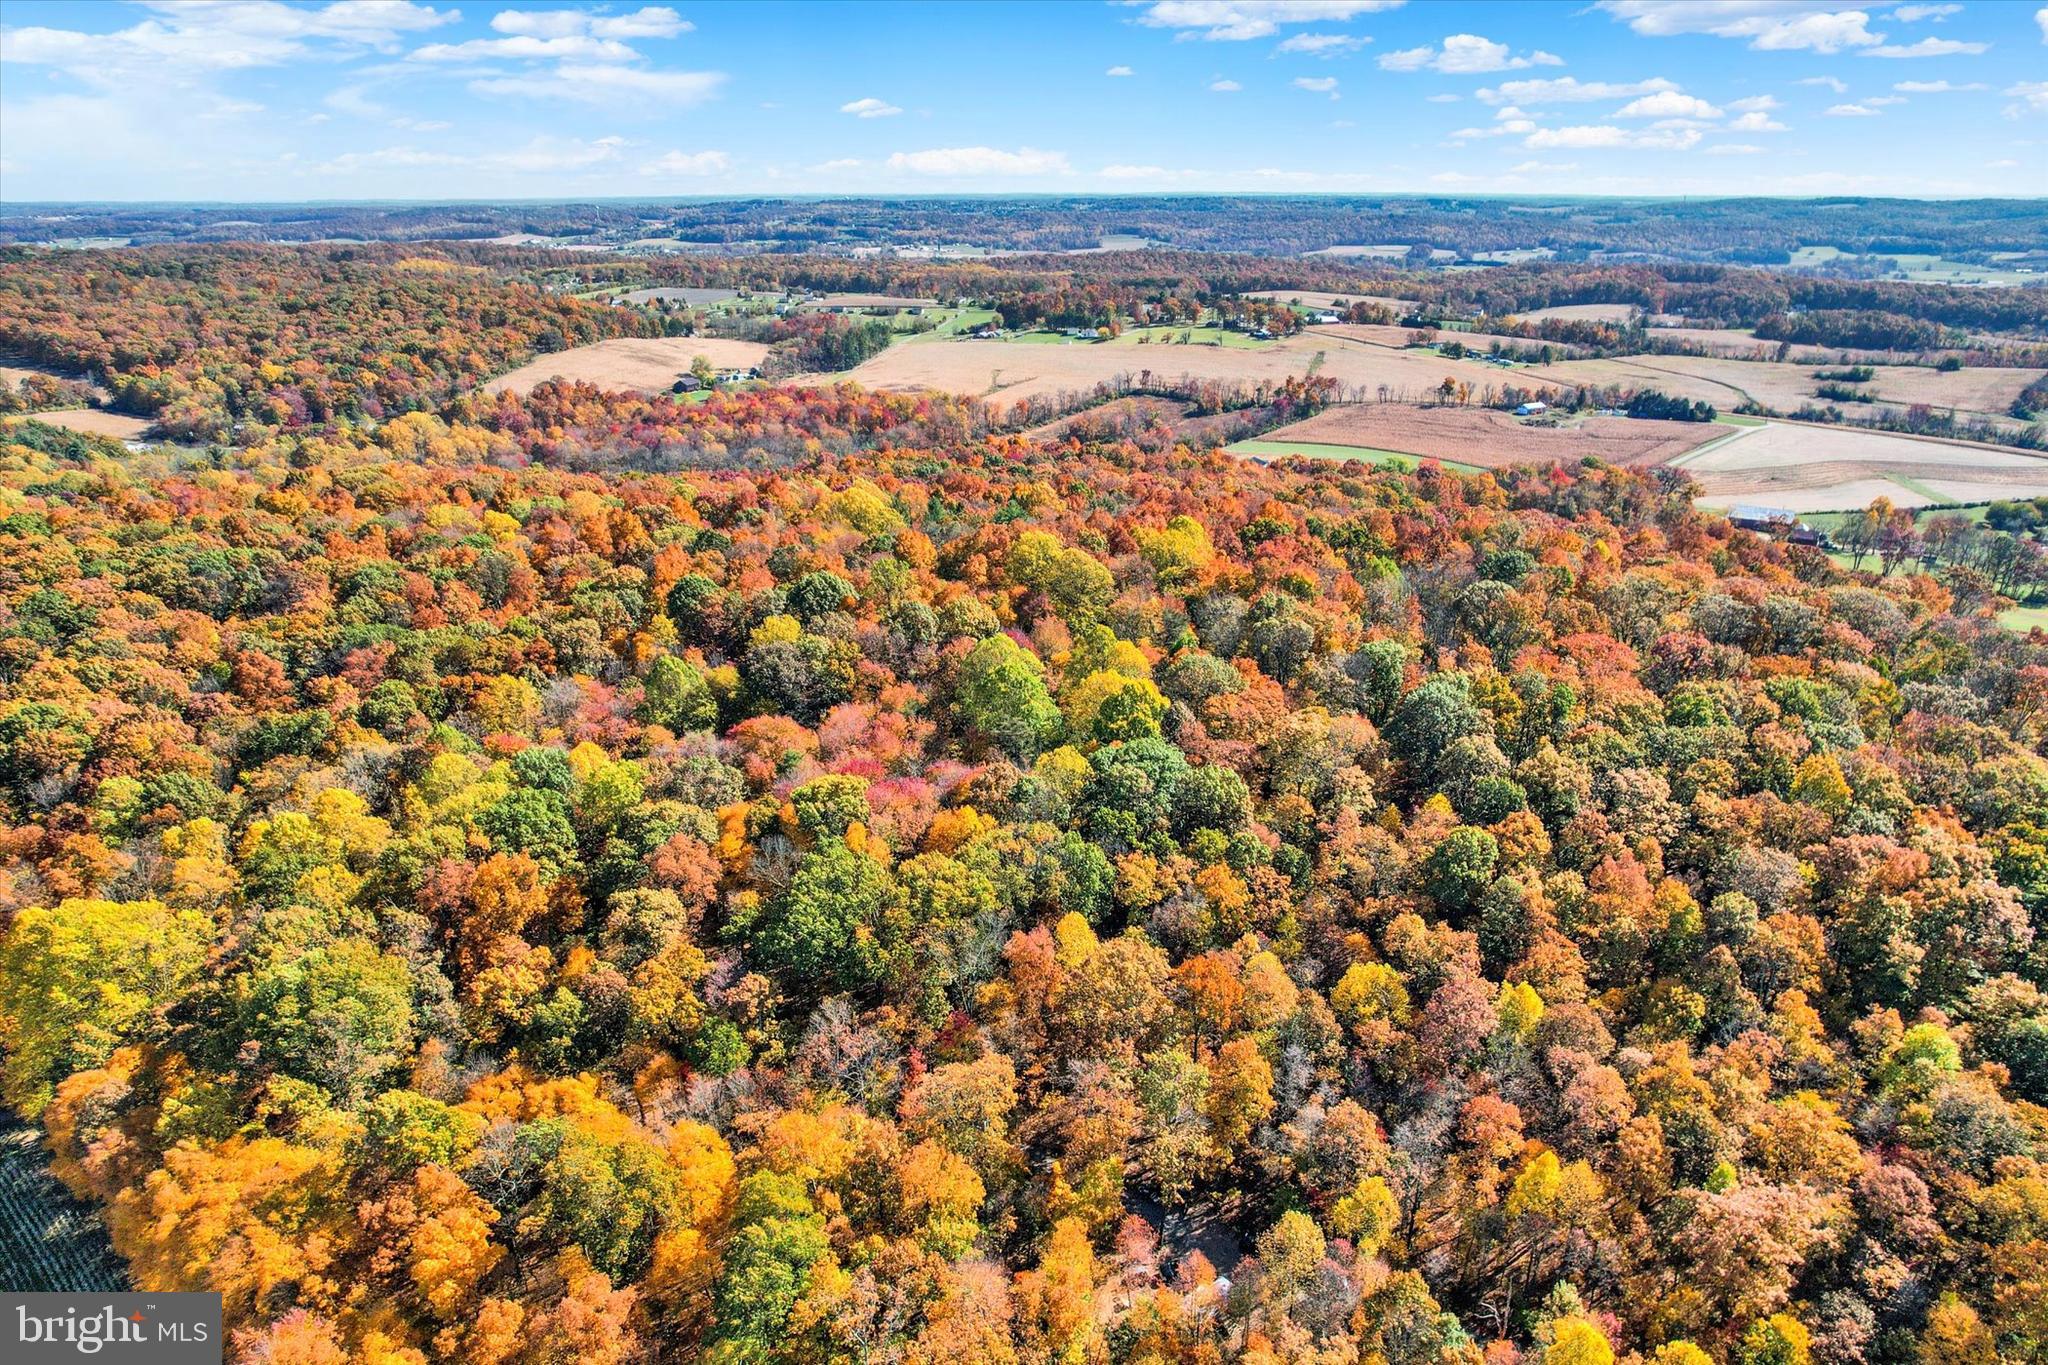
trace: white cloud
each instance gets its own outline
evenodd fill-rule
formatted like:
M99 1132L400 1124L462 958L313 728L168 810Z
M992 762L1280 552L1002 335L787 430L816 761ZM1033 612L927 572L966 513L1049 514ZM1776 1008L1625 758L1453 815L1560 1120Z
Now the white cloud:
M1740 115L1727 126L1729 131L1749 133L1771 133L1788 131L1788 126L1761 110L1754 110Z
M1222 78L1211 80L1207 87L1210 91L1222 93L1231 93L1240 91L1242 87L1238 81Z
M2023 113L2048 113L2048 81L2018 83L2003 90L2005 95L2016 98L2019 102L2008 106L2004 111L2007 117L2017 117Z
M1907 103L1907 97L1899 95L1882 95L1863 98L1860 103L1870 107L1883 107Z
M1615 117L1638 118L1712 120L1722 118L1723 111L1703 99L1674 91L1663 91L1636 99L1616 112Z
M1371 42L1371 37L1326 33L1304 33L1291 36L1280 43L1275 51L1286 53L1303 54L1327 58L1355 51Z
M399 0L364 3L348 0L304 10L270 0L196 0L186 5L154 0L142 6L154 15L128 28L102 34L35 26L0 29L0 62L58 66L94 86L121 87L140 77L161 85L167 69L183 73L248 69L281 65L319 53L330 56L368 49L394 51L402 36L455 20L459 14Z
M1738 156L1764 154L1767 149L1761 146L1752 144L1727 143L1714 145L1703 149L1702 155L1717 156Z
M1064 154L1023 147L1013 151L981 146L953 148L937 148L891 154L886 163L890 170L911 172L921 175L956 177L999 176L1040 176L1069 174L1071 169Z
M870 97L856 100L840 106L840 112L862 119L871 119L895 116L904 112L901 108L875 98Z
M1451 135L1452 141L1465 141L1475 139L1526 134L1535 131L1538 125L1520 108L1506 105L1495 112L1495 125L1485 128L1469 128L1458 130Z
M1334 77L1297 77L1290 83L1296 88L1314 93L1328 94L1333 99L1338 99L1338 80Z
M726 79L722 72L662 71L611 65L564 64L549 71L537 71L524 75L473 79L467 87L472 93L512 98L552 98L584 103L632 108L658 103L674 107L690 107L712 98Z
M631 14L608 16L583 10L509 10L500 12L491 19L492 30L506 34L557 37L588 33L603 38L625 39L646 38L672 38L693 30L694 25L686 21L673 9L665 7L645 7Z
M469 62L495 60L625 62L637 59L639 54L631 47L615 40L594 38L586 35L569 35L550 37L521 35L495 39L476 39L454 44L429 44L413 51L407 60L427 62Z
M1810 50L1826 54L1882 42L1881 36L1868 32L1869 14L1857 9L1830 11L1826 6L1794 0L1597 0L1597 7L1629 25L1634 32L1647 36L1702 34L1748 40L1751 48L1762 50Z
M1926 18L1939 23L1950 15L1960 12L1964 6L1956 3L1914 4L1900 6L1891 11L1890 17L1900 22L1912 23Z
M1931 81L1903 81L1895 83L1892 88L1897 91L1912 93L1947 93L1973 91L1980 91L1988 88L1983 82L1975 82L1956 84L1943 79Z
M1837 95L1845 94L1848 89L1847 84L1838 78L1830 75L1802 78L1795 83L1804 86L1810 86L1827 88Z
M1955 55L1979 55L1988 50L1990 44L1929 37L1908 45L1886 44L1861 50L1857 55L1865 57L1907 59Z
M2034 18L2043 35L2042 42L2048 45L2048 5L2035 12Z
M1613 149L1626 148L1672 150L1686 150L1698 144L1702 135L1698 129L1634 130L1612 125L1586 125L1551 129L1538 129L1525 138L1524 145L1532 149Z
M1426 102L1446 104L1460 102L1462 97L1454 93L1443 92L1432 94L1426 97Z
M1108 68L1104 73L1106 77L1119 78L1133 77L1134 72L1132 67L1125 65L1118 65Z
M1137 20L1146 27L1180 29L1179 37L1223 41L1242 41L1273 36L1281 25L1347 21L1358 15L1399 8L1406 0L1155 0Z
M1558 78L1530 79L1505 82L1498 87L1482 88L1477 92L1478 98L1488 103L1508 103L1524 105L1619 99L1679 89L1675 83L1660 77L1632 83L1581 82L1572 76Z
M1562 59L1550 53L1538 50L1525 55L1514 55L1508 46L1474 34L1454 34L1443 39L1440 49L1426 45L1382 55L1377 61L1381 68L1394 71L1432 70L1446 74L1481 74L1539 65L1552 66L1563 65Z
M1520 163L1511 168L1511 173L1518 174L1549 173L1561 173L1579 170L1578 163L1549 163L1533 160Z
M731 168L730 158L723 152L714 150L686 153L679 150L671 150L655 160L642 166L639 172L645 177L694 177L722 174Z
M1844 103L1830 106L1823 113L1830 117L1876 117L1879 111L1861 103Z
M1779 101L1773 96L1766 94L1729 101L1728 108L1740 112L1768 111L1781 107Z

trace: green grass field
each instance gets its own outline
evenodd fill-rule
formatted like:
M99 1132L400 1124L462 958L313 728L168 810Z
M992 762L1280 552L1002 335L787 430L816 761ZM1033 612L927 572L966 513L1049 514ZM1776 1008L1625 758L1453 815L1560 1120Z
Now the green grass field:
M1353 460L1401 472L1411 472L1422 462L1421 457L1408 453L1352 445L1264 440L1255 439L1238 442L1224 449L1231 454L1272 458L1293 455L1333 461ZM1482 473L1481 467L1442 459L1439 464L1446 469L1469 474Z
M1127 346L1145 346L1179 345L1183 336L1188 338L1187 344L1219 346L1238 349L1261 349L1273 343L1255 339L1244 333L1230 331L1214 326L1177 327L1162 326L1130 329L1118 336L1112 344Z
M2048 606L2023 606L2010 609L1998 616L1999 624L2007 629L2024 633L2036 628L2048 629Z

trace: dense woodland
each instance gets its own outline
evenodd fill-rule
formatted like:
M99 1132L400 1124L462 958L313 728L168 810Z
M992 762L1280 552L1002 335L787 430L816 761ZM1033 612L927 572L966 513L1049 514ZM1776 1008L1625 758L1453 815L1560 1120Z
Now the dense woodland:
M2048 252L2048 216L2036 201L2013 199L1962 201L1838 198L1799 200L1542 197L1108 195L950 198L728 199L496 205L0 205L0 242L45 242L114 237L142 242L487 239L513 234L619 243L654 241L701 252L852 252L894 247L972 247L1004 252L1089 251L1110 235L1182 250L1285 256L1340 246L1399 244L1453 251L1468 257L1541 248L1569 258L1616 256L1784 264L1801 245L1831 245L1856 257L1925 253L1980 260L1995 252Z
M643 317L499 282L441 253L187 249L0 263L9 342L198 411L232 439L142 452L17 418L0 436L0 1095L45 1132L58 1176L100 1207L138 1286L221 1291L238 1363L562 1362L1498 1365L2048 1362L2048 644L1991 620L2021 539L1993 527L1916 573L1889 520L1871 526L1867 575L1695 511L1685 480L1584 464L1479 476L1251 462L1074 427L1057 443L1001 432L974 402L828 387L649 397L550 383L521 398L471 384L551 339L605 335Z

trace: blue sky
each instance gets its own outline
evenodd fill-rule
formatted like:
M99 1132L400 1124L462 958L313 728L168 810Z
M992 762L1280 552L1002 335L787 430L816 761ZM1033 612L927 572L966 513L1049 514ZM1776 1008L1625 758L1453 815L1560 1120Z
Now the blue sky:
M1481 193L2048 194L2048 6L2031 1L1844 6L1803 0L1601 0L1403 3L1399 0L1141 0L1137 3L704 3L580 5L359 0L297 5L270 0L8 1L0 5L0 199L534 198L762 193L1291 191Z

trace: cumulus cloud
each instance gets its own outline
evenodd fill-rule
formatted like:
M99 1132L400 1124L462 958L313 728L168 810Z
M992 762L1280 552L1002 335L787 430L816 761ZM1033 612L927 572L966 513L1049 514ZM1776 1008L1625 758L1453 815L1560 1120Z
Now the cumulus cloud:
M1535 131L1538 125L1520 107L1506 106L1496 110L1494 124L1490 127L1480 127L1460 129L1451 135L1453 141L1466 141L1476 139L1525 134Z
M0 29L0 62L57 66L95 86L126 86L139 77L161 85L168 70L183 73L239 70L280 65L318 55L344 55L365 50L395 51L403 36L454 21L459 13L401 0L369 5L342 0L321 7L300 9L270 0L248 0L244 3L204 0L184 5L152 0L152 16L130 27L102 34L36 26Z
M1896 82L1892 87L1895 91L1924 94L1980 91L1988 88L1983 82L1975 82L1956 84L1942 79L1931 81L1906 81Z
M840 107L840 112L864 119L889 117L902 114L903 110L882 100L870 97L852 101Z
M1908 59L1956 55L1979 55L1988 50L1989 43L1962 41L1929 37L1907 45L1887 44L1866 48L1857 54L1863 57Z
M1328 58L1346 54L1358 50L1372 41L1370 37L1327 33L1303 33L1294 35L1282 41L1275 50L1282 53L1302 54Z
M1801 85L1826 88L1838 95L1845 94L1848 89L1847 83L1832 75L1822 75L1803 78L1794 83Z
M2045 6L2035 12L2034 18L2043 35L2042 40L2044 44L2048 44L2048 6Z
M2017 117L2025 113L2043 114L2048 112L2048 81L2018 83L2005 89L2003 93L2017 101L2004 110L2007 117Z
M1826 5L1802 3L1798 0L1597 0L1597 7L1646 37L1700 34L1747 40L1750 47L1760 50L1810 50L1824 54L1881 43L1881 37L1868 31L1869 14L1857 9L1830 10Z
M1761 145L1734 143L1715 144L1704 149L1702 155L1717 156L1734 156L1763 154L1767 149Z
M1663 91L1638 98L1617 111L1615 117L1640 118L1712 120L1723 117L1723 111L1705 100L1676 91Z
M1891 11L1890 17L1901 22L1917 22L1924 19L1940 22L1950 15L1960 12L1964 6L1956 3L1916 4L1900 6Z
M693 30L694 25L686 21L673 9L665 7L645 7L631 14L609 16L584 10L509 10L500 12L491 19L492 30L506 34L557 37L585 34L615 39L672 38Z
M1787 125L1773 118L1766 112L1760 109L1741 114L1728 125L1728 131L1750 133L1772 133L1788 131Z
M650 177L698 177L722 174L731 168L730 158L722 151L710 150L688 153L678 150L670 150L655 160L641 166L640 174Z
M598 105L638 106L653 103L687 108L712 98L726 79L721 72L664 71L613 65L591 64L565 64L549 70L536 70L528 74L479 78L468 83L468 89L477 94L513 98L546 98Z
M937 148L891 154L886 163L889 170L939 177L1040 176L1067 174L1071 169L1064 154L1023 147L1012 151L982 146Z
M1582 82L1572 76L1559 78L1531 79L1504 82L1496 87L1482 88L1477 92L1478 98L1487 103L1525 105L1619 99L1679 89L1676 83L1660 77L1632 83Z
M476 39L454 44L429 44L409 53L409 60L425 62L469 62L502 59L535 61L570 60L622 62L635 60L639 55L633 48L617 40L578 35L547 37L520 35L495 39Z
M1876 117L1879 111L1863 103L1844 103L1830 106L1823 112L1830 117Z
M1479 74L1538 66L1564 65L1561 58L1540 49L1523 55L1515 55L1507 45L1474 34L1455 34L1444 38L1440 47L1423 46L1385 54L1377 60L1381 68L1393 71L1433 70L1445 74Z
M1328 94L1333 100L1339 98L1337 77L1297 77L1290 83L1296 88L1314 93Z
M1144 26L1180 30L1176 37L1223 41L1243 41L1273 36L1282 25L1347 21L1359 15L1399 8L1406 0L1155 0L1137 20Z
M1115 78L1125 78L1135 75L1132 67L1125 65L1117 65L1109 68L1104 72L1105 76Z
M1241 90L1242 86L1238 81L1222 78L1218 78L1211 81L1207 87L1210 91L1222 93L1233 93Z

